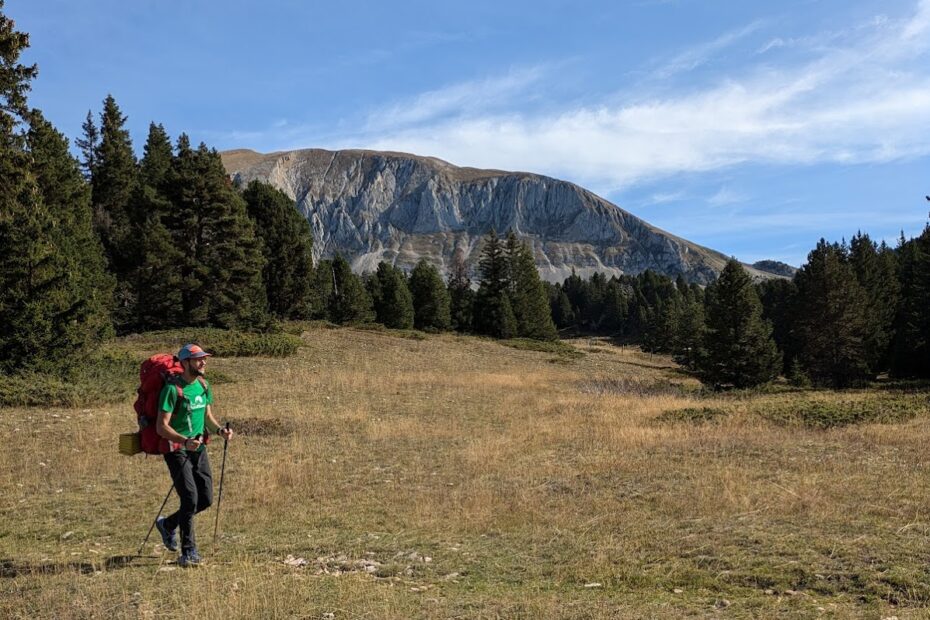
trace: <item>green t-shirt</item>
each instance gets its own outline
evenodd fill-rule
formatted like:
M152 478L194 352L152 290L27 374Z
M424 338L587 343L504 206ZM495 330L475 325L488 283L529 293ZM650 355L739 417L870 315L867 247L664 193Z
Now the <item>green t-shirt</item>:
M183 392L186 403L179 405L176 385L168 382L162 389L159 399L159 412L172 414L169 426L178 433L186 437L195 437L204 432L206 408L213 402L212 391L208 382L203 378L203 385L200 380L196 380L189 384L183 385Z

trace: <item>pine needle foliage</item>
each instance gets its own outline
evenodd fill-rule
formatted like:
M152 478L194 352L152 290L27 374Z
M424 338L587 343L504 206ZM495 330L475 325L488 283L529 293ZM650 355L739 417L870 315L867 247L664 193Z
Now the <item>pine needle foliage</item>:
M771 326L762 319L762 307L751 279L738 261L730 259L717 280L706 290L706 312L703 353L696 366L703 383L717 387L747 388L767 383L776 377L781 367L781 357L771 336Z

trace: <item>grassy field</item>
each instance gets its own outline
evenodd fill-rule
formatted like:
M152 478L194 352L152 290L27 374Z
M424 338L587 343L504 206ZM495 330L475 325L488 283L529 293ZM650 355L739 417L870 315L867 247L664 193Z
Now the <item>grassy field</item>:
M219 374L216 411L240 433L230 442L218 545L211 542L216 507L196 518L204 567L180 570L153 534L141 557L127 561L139 546L169 485L161 458L117 455L117 434L133 430L130 395L112 406L85 408L8 408L0 411L0 497L0 618L429 618L930 617L930 420L926 390L887 387L841 393L780 388L753 394L706 395L667 359L593 340L571 341L574 351L507 347L490 340L315 327L302 335L305 345L289 358L215 358L207 369ZM113 348L140 357L179 346L166 335L163 343L138 338L118 341ZM223 446L215 442L210 453L218 480Z

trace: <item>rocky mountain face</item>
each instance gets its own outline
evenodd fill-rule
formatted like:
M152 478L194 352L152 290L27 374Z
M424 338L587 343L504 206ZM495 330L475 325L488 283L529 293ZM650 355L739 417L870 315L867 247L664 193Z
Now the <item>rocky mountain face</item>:
M409 270L424 256L446 273L455 255L460 252L474 273L484 237L492 228L502 235L511 230L532 246L542 278L559 283L574 270L584 278L597 271L608 275L635 274L649 269L675 277L682 273L688 280L704 284L712 281L728 259L724 255L664 232L577 185L535 174L457 167L437 159L398 153L355 150L333 151L308 149L268 154L245 150L228 151L221 154L229 175L243 184L256 179L272 184L292 197L313 228L315 260L342 253L357 272L373 271L382 260Z
M752 263L752 267L760 271L791 279L793 278L798 269L783 262L772 260L763 260Z

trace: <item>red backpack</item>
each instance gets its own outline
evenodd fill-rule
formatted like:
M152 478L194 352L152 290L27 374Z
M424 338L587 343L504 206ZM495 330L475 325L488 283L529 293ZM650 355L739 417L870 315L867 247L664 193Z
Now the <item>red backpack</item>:
M139 430L141 449L145 454L163 454L180 449L181 444L172 442L158 435L156 428L157 416L159 412L159 397L165 383L172 383L177 389L179 402L186 402L182 387L178 380L183 370L178 358L170 354L156 354L144 361L140 369L140 385L138 389L138 396L134 404Z

